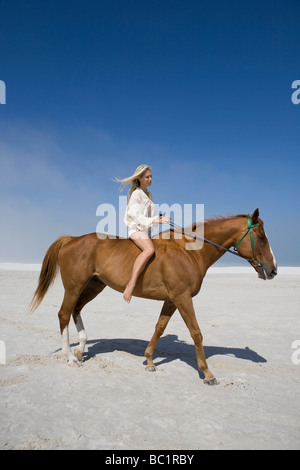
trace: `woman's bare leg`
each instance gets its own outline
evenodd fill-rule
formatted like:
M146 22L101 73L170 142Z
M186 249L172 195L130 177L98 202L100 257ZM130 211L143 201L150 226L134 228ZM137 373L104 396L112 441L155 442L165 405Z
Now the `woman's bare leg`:
M145 266L148 260L153 256L155 251L152 241L146 233L142 231L138 231L133 233L130 238L142 251L135 261L133 267L131 278L124 291L123 296L124 300L129 303L131 299L132 293L135 286L138 278Z

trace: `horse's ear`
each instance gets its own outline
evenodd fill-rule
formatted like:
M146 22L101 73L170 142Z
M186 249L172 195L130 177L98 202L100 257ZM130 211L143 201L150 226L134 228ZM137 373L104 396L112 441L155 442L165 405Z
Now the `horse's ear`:
M251 217L251 224L254 225L258 223L259 211L258 207L253 213Z

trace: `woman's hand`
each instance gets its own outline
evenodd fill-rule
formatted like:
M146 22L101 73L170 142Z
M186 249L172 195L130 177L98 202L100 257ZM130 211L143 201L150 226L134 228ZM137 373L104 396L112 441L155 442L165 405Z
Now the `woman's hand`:
M168 224L171 219L171 217L167 216L159 216L161 217L156 217L154 220L155 223L164 224Z
M168 224L171 219L171 217L167 216L164 216L160 217L160 223L163 224Z

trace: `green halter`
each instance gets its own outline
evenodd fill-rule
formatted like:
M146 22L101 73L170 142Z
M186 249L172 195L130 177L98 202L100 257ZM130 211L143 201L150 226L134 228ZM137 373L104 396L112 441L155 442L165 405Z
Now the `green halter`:
M234 247L234 250L237 251L237 247L247 235L249 232L250 230L250 235L252 251L254 251L254 247L253 234L252 229L258 225L258 223L252 225L251 223L251 219L252 218L248 217L248 229L247 231L244 235L238 242Z

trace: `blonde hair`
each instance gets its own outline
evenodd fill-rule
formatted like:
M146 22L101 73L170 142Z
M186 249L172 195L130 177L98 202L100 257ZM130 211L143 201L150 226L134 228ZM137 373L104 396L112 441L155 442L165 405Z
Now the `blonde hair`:
M122 179L116 178L115 176L114 181L117 182L122 183L121 187L121 191L126 187L131 184L131 186L129 192L129 200L134 190L140 186L140 183L138 178L140 178L144 175L147 170L151 171L151 167L147 165L143 164L136 168L134 174L126 178Z

